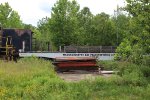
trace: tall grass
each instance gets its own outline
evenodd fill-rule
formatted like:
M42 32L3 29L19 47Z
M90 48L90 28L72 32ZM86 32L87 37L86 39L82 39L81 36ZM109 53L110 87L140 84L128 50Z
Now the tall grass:
M6 62L0 61L0 99L5 100L11 99L14 100L22 99L27 100L33 100L31 99L38 100L149 100L150 96L150 85L148 82L145 86L145 84L137 84L139 79L140 79L140 73L136 75L137 76L131 75L131 81L129 77L132 72L132 71L125 72L125 70L122 75L114 75L111 77L107 78L101 77L97 78L94 80L85 80L78 82L72 83L74 82L66 82L59 78L55 72L51 63L52 62L42 60L35 58L25 58L20 60L17 63L13 62Z

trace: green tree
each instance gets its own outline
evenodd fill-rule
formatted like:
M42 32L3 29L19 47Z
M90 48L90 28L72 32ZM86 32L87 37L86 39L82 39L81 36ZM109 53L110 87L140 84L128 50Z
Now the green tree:
M102 13L101 14L97 14L96 17L95 15L92 21L92 25L91 28L92 26L92 31L91 36L93 37L92 40L94 40L90 43L93 43L90 45L101 45L106 46L115 45L116 37L116 35L114 31L115 31L113 23L110 19L108 14Z
M63 0L59 0L54 6L53 8L52 6L52 10L50 22L50 30L52 34L52 41L53 43L56 47L61 46L69 45L73 44L77 44L78 38L77 40L78 30L78 18L77 18L79 10L79 6L76 1L72 0L74 1Z
M48 44L50 45L51 44L52 45L51 39L52 41L52 35L50 31L50 23L49 25L50 18L46 17L44 19L43 17L40 21L39 19L37 27L38 32L36 33L39 33L35 35L36 41L36 43L37 41L39 45L39 49L42 50L47 50Z
M78 16L79 26L78 24L79 28L79 36L78 37L80 41L79 41L78 45L90 45L91 43L90 44L91 40L92 37L91 36L92 32L91 28L93 16L95 16L89 11L91 10L87 7L85 7L79 12Z
M44 17L46 18L42 18L41 21L40 19L37 26L39 31L41 34L40 40L45 41L51 41L51 33L49 27L50 27L49 24L49 20L51 20L47 17Z
M7 28L23 28L23 25L21 19L20 21L20 17L18 13L12 9L8 3L3 3L5 4L0 4L0 25L1 23L2 27Z
M150 52L150 12L149 14L150 8L150 1L148 0L127 0L127 5L126 10L129 12L132 17L131 23L130 26L131 40L131 44L132 42L133 46L135 45L139 45L139 48L141 48L143 52L144 53L149 54Z
M110 19L114 22L113 23L115 28L116 40L116 44L117 46L122 42L125 37L127 37L129 28L129 24L130 18L129 16L122 14L118 14L120 15L114 16Z
M131 54L129 58L134 62L140 64L138 63L143 63L141 62L144 56L142 55L149 54L150 54L150 23L149 25L150 21L150 12L149 14L150 8L150 1L148 0L126 0L127 2L127 6L125 7L126 11L130 14L131 17L129 27L129 32L126 38L128 39L126 40L128 40L132 50L130 51L130 55ZM119 51L118 53L120 53Z

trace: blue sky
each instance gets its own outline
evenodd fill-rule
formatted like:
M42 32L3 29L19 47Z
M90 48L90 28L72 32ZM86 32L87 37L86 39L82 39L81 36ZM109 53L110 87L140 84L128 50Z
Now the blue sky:
M0 3L8 2L13 9L18 12L21 17L21 19L24 23L28 24L32 24L32 25L36 26L38 21L44 17L49 16L50 16L51 12L51 9L56 2L58 0L0 0ZM92 13L95 15L99 13L104 12L108 14L113 15L114 13L114 9L115 11L117 7L117 3L119 6L123 6L125 5L124 0L76 0L80 5L81 10L84 6L89 7Z

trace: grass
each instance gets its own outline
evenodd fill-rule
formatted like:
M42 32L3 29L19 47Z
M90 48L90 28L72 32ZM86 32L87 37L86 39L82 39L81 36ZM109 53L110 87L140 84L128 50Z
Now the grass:
M94 80L85 80L78 82L66 82L60 79L55 72L53 68L53 65L48 61L41 60L34 58L25 58L20 60L16 63L14 62L6 62L0 61L0 99L5 100L11 99L12 100L19 100L17 99L24 100L33 100L31 99L38 100L90 100L149 100L150 96L150 85L144 78L143 80L143 76L140 76L140 73L132 73L134 72L129 73L128 71L121 75L114 75L110 78L106 78L100 77ZM146 84L142 84L141 81L144 83ZM104 64L107 65L107 63Z

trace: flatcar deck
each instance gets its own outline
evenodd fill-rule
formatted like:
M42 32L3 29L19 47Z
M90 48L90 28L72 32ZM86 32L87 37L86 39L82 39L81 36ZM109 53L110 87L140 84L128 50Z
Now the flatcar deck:
M98 59L99 60L113 60L114 58L115 53L69 53L55 52L20 52L19 55L21 57L29 57L33 56L42 58L46 58L53 59L59 57L94 57Z

